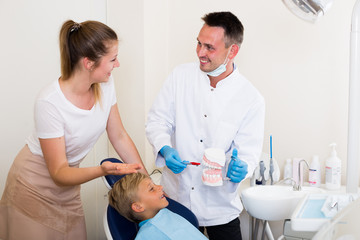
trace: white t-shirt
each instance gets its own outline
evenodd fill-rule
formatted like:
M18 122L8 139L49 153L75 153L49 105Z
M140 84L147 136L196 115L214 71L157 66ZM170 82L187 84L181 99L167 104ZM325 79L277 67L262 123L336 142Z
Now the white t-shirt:
M101 102L94 105L91 110L84 110L77 107L67 100L60 88L59 81L57 80L42 90L36 100L34 114L35 124L35 128L32 135L27 138L26 142L33 154L43 156L40 145L39 138L46 139L65 136L66 154L69 165L76 165L84 158L94 145L106 128L107 122L111 108L116 102L116 96L113 79L111 76L108 82L101 84Z

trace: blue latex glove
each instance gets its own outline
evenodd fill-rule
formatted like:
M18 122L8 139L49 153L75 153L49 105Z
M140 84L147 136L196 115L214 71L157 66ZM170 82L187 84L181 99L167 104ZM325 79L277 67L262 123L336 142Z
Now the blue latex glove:
M244 179L248 172L248 166L246 162L240 160L237 155L238 154L237 149L233 149L231 160L228 169L227 176L232 182L237 183L241 182Z
M182 161L176 149L172 148L169 146L166 145L160 149L160 153L165 159L166 164L169 169L174 173L177 174L183 171L187 166L186 164L182 163Z

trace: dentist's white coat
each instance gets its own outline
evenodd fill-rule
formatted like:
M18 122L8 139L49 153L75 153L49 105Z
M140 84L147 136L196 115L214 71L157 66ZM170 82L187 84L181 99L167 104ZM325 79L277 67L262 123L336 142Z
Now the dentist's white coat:
M226 167L229 163L233 147L237 148L239 158L248 164L248 176L251 176L258 163L262 149L264 130L265 103L263 98L253 85L234 67L234 71L226 78L220 81L215 88L211 87L209 77L199 69L199 63L191 63L178 66L169 76L163 86L148 115L146 130L148 140L152 144L158 167L164 167L161 183L164 187L164 191L172 198L186 206L194 212L198 219L200 226L213 226L227 223L238 217L243 208L238 193L234 191L239 184L226 181L222 187L213 187L204 185L201 180L202 166L189 166L179 174L174 174L165 165L164 159L158 152L165 144L176 148L182 160L201 162L205 148L215 147L224 149L227 156ZM226 176L227 168L223 168L223 176ZM235 185L235 187L226 185Z

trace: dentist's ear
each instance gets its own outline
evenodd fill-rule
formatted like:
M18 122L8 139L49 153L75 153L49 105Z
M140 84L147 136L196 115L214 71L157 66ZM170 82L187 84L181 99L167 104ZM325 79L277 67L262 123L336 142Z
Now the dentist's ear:
M145 210L144 208L140 203L136 202L134 203L132 203L131 207L133 211L139 213L144 211Z
M235 58L235 57L238 53L240 48L239 45L235 44L234 44L229 48L231 48L228 58L231 59Z

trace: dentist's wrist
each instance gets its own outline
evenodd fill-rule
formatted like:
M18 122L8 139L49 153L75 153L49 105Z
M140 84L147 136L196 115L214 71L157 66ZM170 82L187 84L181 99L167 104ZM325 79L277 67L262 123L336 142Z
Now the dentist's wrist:
M166 145L162 147L159 152L164 158L166 153L170 148L171 150L171 147L167 145Z

